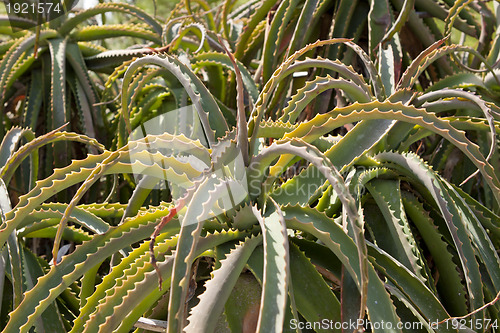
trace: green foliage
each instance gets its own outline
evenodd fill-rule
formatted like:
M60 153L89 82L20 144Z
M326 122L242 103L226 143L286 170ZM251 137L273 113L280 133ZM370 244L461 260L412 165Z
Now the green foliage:
M94 8L78 12L73 16L65 16L55 21L42 25L39 32L34 30L22 30L12 27L11 32L14 38L4 43L6 47L2 49L0 67L0 83L3 88L0 98L0 103L5 106L1 121L6 123L8 128L14 125L30 128L39 135L64 126L69 130L81 133L105 143L110 139L105 128L107 115L102 114L97 104L99 99L98 72L90 72L85 58L101 53L106 50L104 39L127 36L151 41L153 47L159 45L162 28L156 20L146 13L132 5L107 3L101 4ZM76 145L70 147L64 143L56 143L53 147L42 149L45 162L39 176L45 177L52 173L53 167L61 167L69 163L71 158L80 157L88 152L96 153L95 149L88 150ZM99 14L104 15L113 12L123 13L137 20L125 25L89 25L89 20ZM22 182L15 185L22 192L29 190L29 184ZM7 19L3 19L2 26L7 27L11 22ZM0 136L5 132L5 126L0 126Z
M50 331L93 332L165 331L172 332L282 332L324 321L333 325L313 330L342 332L339 322L362 322L370 332L458 332L452 317L466 318L464 332L498 331L500 279L500 195L498 134L500 130L498 63L498 4L467 1L397 0L371 1L252 1L237 8L228 0L216 11L204 0L179 2L166 21L127 4L104 3L58 21L59 27L42 27L41 32L15 31L1 46L0 74L3 124L0 151L0 242L2 246L0 285L2 300L0 324L4 332ZM148 44L115 51L102 39L127 35ZM128 15L134 20L121 24L92 24L92 17L110 12ZM41 240L53 251L41 250L34 245ZM451 44L460 34L468 43ZM71 133L60 128L71 120Z

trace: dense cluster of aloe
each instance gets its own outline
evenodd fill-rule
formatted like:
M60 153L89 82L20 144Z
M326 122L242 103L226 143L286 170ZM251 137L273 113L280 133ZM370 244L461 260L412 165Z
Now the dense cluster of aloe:
M202 0L184 0L166 18L160 18L129 4L104 2L91 9L77 11L33 29L34 22L0 19L0 118L0 245L0 328L5 332L120 332L132 331L209 332L353 331L390 332L500 332L500 258L500 157L497 135L500 131L500 3L466 0L252 0L238 7L228 0L217 6ZM106 24L107 14L119 11L123 24ZM112 48L117 37L126 49Z

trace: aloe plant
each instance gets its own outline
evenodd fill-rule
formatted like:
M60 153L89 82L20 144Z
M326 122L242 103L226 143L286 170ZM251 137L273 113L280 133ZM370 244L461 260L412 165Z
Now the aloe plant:
M317 322L328 324L313 330L350 331L364 328L373 332L433 331L438 332L475 331L497 331L500 267L498 255L500 184L498 177L498 109L495 91L495 41L477 37L486 46L477 48L449 43L449 38L433 40L415 55L401 43L402 26L415 22L413 5L444 21L445 34L460 28L473 36L469 1L438 7L431 1L405 1L395 16L386 2L302 2L295 1L250 3L234 10L227 1L215 20L202 0L200 14L188 0L172 12L181 18L165 24L162 47L138 58L138 52L108 52L115 59L128 59L110 74L104 86L109 109L119 110L110 122L117 135L107 148L85 135L54 131L36 139L32 131L14 128L5 135L0 150L3 199L0 239L5 278L2 293L12 308L0 311L4 332L37 330L127 332L134 328L174 332L237 331L295 331ZM39 181L33 170L30 190L12 206L6 193L18 166L26 162L36 171L39 147L61 140L73 140L94 146L98 153L72 162ZM87 194L107 175L116 175L123 185L109 186L109 190L132 188L116 196L98 193L102 203L84 202ZM32 255L25 241L35 236L54 239L51 261ZM47 202L51 197L73 186L80 186L69 203ZM333 18L331 35L315 42L315 33L325 17ZM367 30L352 29L365 12ZM64 256L63 241L74 242L76 248ZM444 64L465 71L446 76ZM347 12L346 21L334 20ZM119 196L126 204L111 201ZM362 45L365 31L369 45ZM471 57L457 58L458 51ZM247 28L239 33L242 20Z
M92 61L92 57L107 51L103 42L109 38L128 36L150 41L154 47L161 43L160 38L162 28L158 22L148 14L133 6L126 4L103 3L93 8L80 11L72 15L67 14L35 28L27 29L23 26L18 27L5 17L1 19L3 29L10 25L13 29L4 29L6 33L13 32L12 38L2 43L0 70L0 84L3 88L0 98L0 103L7 106L2 111L2 121L8 124L7 129L13 125L31 128L39 134L43 134L69 123L68 129L96 138L105 143L108 139L106 128L106 117L102 115L98 102L100 102L100 92L94 75L99 75L99 69L92 73L87 64ZM77 145L69 146L64 143L56 143L54 149L46 149L40 151L46 161L40 173L44 176L49 175L54 167L63 167L73 158L88 153ZM127 24L103 25L88 24L88 20L99 14L104 14L119 11L137 19ZM30 188L20 180L15 185L22 191L26 191ZM106 58L97 62L102 70L106 68ZM0 132L3 136L5 129L2 125ZM31 22L34 27L37 22ZM6 117L9 112L13 115Z

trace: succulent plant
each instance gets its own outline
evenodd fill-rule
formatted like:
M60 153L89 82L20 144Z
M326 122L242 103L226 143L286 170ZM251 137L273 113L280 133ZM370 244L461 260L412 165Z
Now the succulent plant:
M4 272L3 303L0 318L5 332L49 331L96 332L141 330L203 332L355 331L390 332L479 332L498 331L498 302L500 289L498 144L496 135L500 131L496 72L497 38L491 38L497 24L490 5L468 1L438 3L433 1L252 1L235 10L228 0L214 17L203 0L178 4L162 31L161 46L152 49L106 51L85 60L88 65L108 56L125 61L107 75L102 96L114 138L104 146L86 135L55 130L36 138L32 130L14 127L5 134L0 148L2 225L0 231ZM8 198L12 179L22 162L37 168L39 147L66 139L93 146L96 152L62 167L40 181L32 172L29 189L13 206ZM35 236L53 239L52 260L35 255L27 244ZM97 199L88 203L88 194L108 175L115 176L115 184L94 195ZM477 48L452 43L458 30L478 40ZM69 203L49 201L72 186L80 186ZM436 31L443 20L444 36L413 33L424 26ZM403 38L421 38L421 44L406 45ZM70 252L63 242L76 245ZM484 18L478 24L477 10ZM411 10L425 10L426 15Z

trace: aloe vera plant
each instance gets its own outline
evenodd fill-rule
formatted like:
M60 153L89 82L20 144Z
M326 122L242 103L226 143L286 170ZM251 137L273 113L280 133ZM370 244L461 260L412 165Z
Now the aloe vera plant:
M475 34L483 31L472 12L482 5L463 1L441 6L433 1L378 2L252 1L235 10L228 0L215 18L203 0L178 5L162 31L162 47L144 54L121 51L102 53L84 61L89 65L99 58L128 59L107 77L103 94L109 109L119 111L109 122L117 135L105 147L88 136L56 130L37 138L30 129L13 128L4 135L0 152L1 225L3 300L0 319L5 332L49 331L98 332L141 330L203 332L276 332L308 329L340 332L366 329L372 332L497 332L500 283L499 236L498 121L495 39ZM91 145L96 152L55 170L52 175L37 181L38 149L47 144L69 140ZM450 43L450 38L424 38L422 50L407 49L401 39L402 29L436 22L415 16L413 6L444 22L444 37L457 29L479 40L478 48ZM29 191L12 204L7 193L18 168L25 162L31 166ZM119 194L97 193L100 202L85 202L88 193L108 175L116 176ZM31 253L27 240L38 237L54 239L52 260ZM76 185L78 189L69 203L49 202L50 198ZM330 18L330 35L316 41L323 19ZM63 240L77 245L65 256ZM365 12L366 29L355 29ZM448 76L447 67L463 71ZM498 24L486 19L480 25Z

